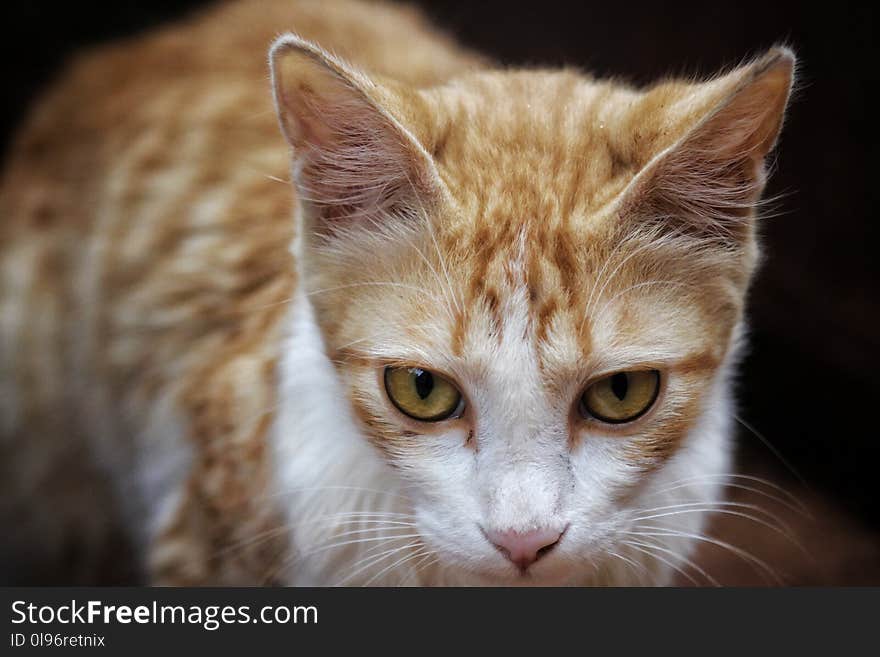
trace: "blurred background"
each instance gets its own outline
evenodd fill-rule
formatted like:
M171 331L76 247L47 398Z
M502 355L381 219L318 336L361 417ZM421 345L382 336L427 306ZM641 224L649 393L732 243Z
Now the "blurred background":
M776 508L806 549L801 550L774 533L729 518L719 521L718 533L733 537L785 573L787 582L798 584L880 584L880 432L874 410L880 410L880 259L874 255L880 240L877 191L868 154L875 152L875 129L868 116L877 112L868 100L878 83L875 6L794 2L629 2L541 0L417 1L428 15L464 43L508 65L570 65L644 84L666 74L710 74L781 41L792 46L800 58L800 83L788 116L768 193L785 195L778 205L781 214L762 223L766 261L753 289L751 303L751 345L739 379L740 418L739 461L742 472L767 479L787 489L794 504ZM0 147L4 148L28 107L72 51L163 23L207 3L202 0L135 0L59 2L7 0L0 11L5 28L0 63L5 100L0 106ZM735 560L719 565L722 583L763 584L754 567ZM708 550L701 557L706 563L727 558ZM748 491L739 491L739 500L750 504Z

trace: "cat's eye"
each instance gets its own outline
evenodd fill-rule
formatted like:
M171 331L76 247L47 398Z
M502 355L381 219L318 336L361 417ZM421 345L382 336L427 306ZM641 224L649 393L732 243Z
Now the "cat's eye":
M448 419L461 413L463 404L461 394L455 386L442 376L424 369L409 367L386 367L384 374L384 381L387 394L392 403L404 414L420 421L433 422Z
M657 398L660 386L660 373L656 370L635 370L613 373L591 384L582 395L579 404L583 417L593 418L606 423L616 424L628 422L636 419L648 411Z

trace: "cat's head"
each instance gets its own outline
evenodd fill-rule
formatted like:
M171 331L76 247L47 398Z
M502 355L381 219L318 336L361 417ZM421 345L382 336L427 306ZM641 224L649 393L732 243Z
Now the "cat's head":
M273 80L282 128L294 150L294 178L304 210L304 281L328 350L365 436L408 484L420 536L443 560L498 580L562 581L574 569L590 569L633 542L633 527L666 527L657 512L664 491L692 477L715 476L725 465L725 364L729 361L757 257L754 218L765 178L765 159L776 141L792 82L794 56L783 47L707 82L669 81L642 91L568 71L475 72L441 87L419 90L366 76L296 36L285 36L272 50Z

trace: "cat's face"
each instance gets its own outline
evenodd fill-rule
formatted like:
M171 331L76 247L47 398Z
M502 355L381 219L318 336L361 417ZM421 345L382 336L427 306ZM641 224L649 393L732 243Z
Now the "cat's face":
M601 566L633 536L630 531L656 507L651 497L712 461L686 455L706 448L698 436L722 401L721 379L756 256L751 219L763 182L763 159L775 139L790 84L791 56L779 51L707 85L669 84L644 94L562 73L488 73L439 89L417 92L366 80L292 37L275 48L275 80L283 126L295 149L295 172L308 212L304 280L332 358L364 435L405 480L420 538L442 561L494 581L562 582Z

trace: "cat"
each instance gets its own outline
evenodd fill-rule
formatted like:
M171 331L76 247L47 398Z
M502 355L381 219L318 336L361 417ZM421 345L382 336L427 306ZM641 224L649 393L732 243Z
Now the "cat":
M120 529L134 552L133 580L155 584L414 585L664 585L690 560L709 513L720 503L731 460L732 379L744 334L744 302L760 256L755 226L768 166L791 92L796 58L782 46L708 80L667 79L643 90L569 69L506 69L457 45L406 6L355 1L236 0L156 32L81 55L36 106L7 155L0 185L0 427L2 518L17 530L4 544L3 565L71 561L66 578L93 582L114 558L109 539Z

